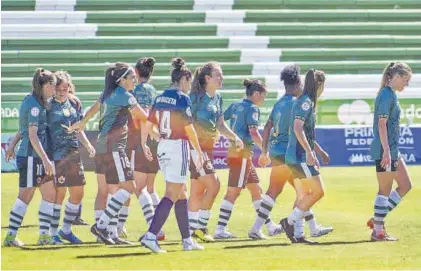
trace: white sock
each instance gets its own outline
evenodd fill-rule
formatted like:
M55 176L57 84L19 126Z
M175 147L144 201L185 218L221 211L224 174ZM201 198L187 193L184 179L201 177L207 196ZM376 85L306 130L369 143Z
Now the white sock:
M147 191L146 189L143 189L139 195L138 200L139 203L142 209L146 222L147 222L149 226L154 216L155 212L152 199L150 195Z
M189 223L190 234L192 234L197 227L199 216L199 211L194 212L188 211Z
M304 219L301 219L297 220L294 226L294 237L299 238L303 237L304 235L304 223L305 225Z
M316 222L316 218L315 218L313 213L311 209L307 210L309 211L304 212L304 216L305 220L307 223L310 229L311 233L317 233L318 231L318 226Z
M46 200L41 200L41 202L39 212L39 231L40 235L49 235L50 226L51 224L51 220L53 215L54 203L45 201Z
M17 232L21 225L27 209L27 204L18 198L17 198L13 206L9 216L9 226L8 235L16 236Z
M198 219L197 228L199 229L203 229L207 227L208 223L210 218L211 212L210 210L204 210L200 209L198 213Z
M260 205L257 212L257 216L254 224L252 229L256 232L259 231L266 222L267 221L271 211L275 202L274 201L271 197L267 195L263 195L261 202L260 200ZM254 206L254 201L253 204Z
M73 204L69 201L67 201L65 208L65 213L63 221L63 224L61 228L62 230L65 234L69 234L71 231L71 227L73 222L78 215L79 211L79 208L80 204Z
M388 212L388 197L381 195L377 195L375 200L374 213L374 229L376 233L383 231L384 225L384 220Z
M107 228L108 225L110 221L113 217L117 216L124 203L128 200L130 196L129 192L123 189L119 189L110 199L108 203L106 208L98 221L98 225L97 223L98 228L103 229Z
M217 223L216 231L225 231L227 225L231 215L234 204L226 200L223 200L220 208L220 212L218 220L218 225Z
M288 222L290 225L294 225L296 221L297 221L302 218L303 218L304 213L305 212L297 207L295 207L288 217Z
M96 210L94 211L95 215L95 221L98 222L99 218L100 218L104 211L105 210Z
M118 217L117 231L121 231L123 228L128 217L129 211L129 207L123 205L119 212Z
M149 193L153 203L154 208L155 210L160 201L160 198L156 192L152 192L154 193Z
M61 211L62 205L57 204L53 204L53 213L51 221L51 225L50 230L51 236L53 236L57 235L57 233L59 225Z
M393 209L397 207L397 206L400 202L402 198L396 190L393 190L389 196L388 201L388 210L389 212L393 210Z

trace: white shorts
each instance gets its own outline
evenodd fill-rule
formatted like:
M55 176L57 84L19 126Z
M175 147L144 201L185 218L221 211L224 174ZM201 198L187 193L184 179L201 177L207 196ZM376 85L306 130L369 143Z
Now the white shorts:
M159 165L164 177L167 182L176 183L184 183L188 180L187 175L189 170L190 156L190 151L188 141L181 139L176 140L166 139L161 139L158 146L157 150L157 154Z

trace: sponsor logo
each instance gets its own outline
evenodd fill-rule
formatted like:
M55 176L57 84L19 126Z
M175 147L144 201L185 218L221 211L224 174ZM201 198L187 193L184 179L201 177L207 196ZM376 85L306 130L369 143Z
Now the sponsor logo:
M1 113L1 118L18 118L19 116L19 110L16 108L5 108L1 107L0 109Z
M363 154L361 153L357 153L359 154L353 153L349 158L349 162L352 164L363 163L368 162L372 162L372 159L370 155Z
M39 108L35 107L34 106L31 110L31 115L35 117L37 117L38 116L40 112Z
M60 176L57 180L59 184L64 184L65 180L65 177L64 176Z
M304 111L308 111L309 110L311 106L309 102L304 102L301 106L301 107Z

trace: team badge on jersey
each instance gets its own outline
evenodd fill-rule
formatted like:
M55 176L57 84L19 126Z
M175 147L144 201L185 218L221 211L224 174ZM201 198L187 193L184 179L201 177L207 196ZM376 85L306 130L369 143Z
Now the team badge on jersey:
M63 184L65 181L65 177L64 176L60 176L58 179L58 183Z
M256 112L254 114L253 112L252 118L256 121L258 121L259 114Z
M190 107L187 107L186 111L186 115L190 117L192 117L192 113Z
M304 102L301 107L304 111L308 111L310 108L310 103L308 102Z
M39 108L35 107L34 106L31 110L31 115L35 117L37 117L38 116L40 112Z
M137 102L136 98L132 97L130 97L128 101L129 105L135 105Z
M70 110L66 108L64 110L63 108L63 113L65 117L69 117L70 115Z

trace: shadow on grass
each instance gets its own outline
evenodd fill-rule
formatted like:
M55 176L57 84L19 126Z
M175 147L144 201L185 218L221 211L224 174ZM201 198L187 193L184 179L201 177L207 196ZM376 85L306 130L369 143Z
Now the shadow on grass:
M360 240L356 241L339 241L323 242L312 244L308 244L306 245L315 246L322 246L339 245L356 244L368 243L372 243L372 241L368 240Z
M235 242L233 243L242 242L253 242L257 241L249 238L233 238L231 239L216 239L214 243L226 243Z
M36 228L40 226L38 225L24 225L22 226L18 227L20 228ZM2 226L1 229L9 229L9 226Z
M69 249L75 249L92 248L99 247L103 246L103 244L99 244L92 242L92 244L85 244L87 243L75 245L71 244L63 245L45 246L33 245L27 245L23 247L22 247L19 249L30 251L37 251L50 250Z
M253 248L265 248L269 247L284 246L290 246L290 244L284 243L276 243L268 244L263 243L259 244L242 245L234 246L228 246L223 248L226 249L236 249Z
M139 252L135 253L131 253L115 254L109 254L91 255L81 255L75 257L78 259L86 259L105 258L118 258L125 257L140 256L144 256L154 254L151 252Z

